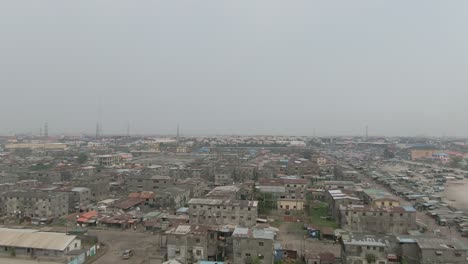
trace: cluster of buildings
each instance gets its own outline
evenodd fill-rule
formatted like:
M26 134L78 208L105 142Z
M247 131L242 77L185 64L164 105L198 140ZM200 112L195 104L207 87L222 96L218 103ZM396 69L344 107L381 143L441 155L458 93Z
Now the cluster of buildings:
M30 227L63 223L78 230L97 229L142 232L160 236L164 260L174 264L211 263L286 263L293 260L316 264L339 263L361 264L372 263L426 263L430 259L438 263L466 263L468 250L462 240L442 234L422 225L418 219L421 212L428 212L439 225L457 226L461 234L468 234L468 216L445 203L438 195L448 181L464 178L457 170L448 168L436 169L432 165L445 163L440 152L425 148L402 147L400 142L384 139L374 141L337 138L310 139L302 137L244 137L152 138L128 137L39 139L22 138L1 140L0 167L0 223L6 226L24 226L29 228L0 230L0 246L4 247L3 255L11 258L15 254L31 258L50 259L74 264L84 251L87 256L91 247L84 247L80 237L64 233L42 232ZM283 238L292 236L279 227L282 222L303 226L293 242ZM323 215L315 216L318 205L324 209ZM323 240L330 239L329 250ZM319 226L324 221L328 226Z

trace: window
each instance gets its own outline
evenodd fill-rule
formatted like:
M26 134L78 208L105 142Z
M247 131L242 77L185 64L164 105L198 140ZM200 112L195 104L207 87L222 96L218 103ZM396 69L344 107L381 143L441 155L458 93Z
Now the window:
M383 247L379 247L379 252L384 252L384 248Z
M234 216L232 216L231 219L234 220L237 218Z
M215 234L213 233L211 233L210 236L211 239L214 239L215 238Z
M196 254L197 256L201 256L201 250L196 250Z
M196 240L196 243L200 243L200 239L198 237Z
M252 255L249 253L245 253L246 258L247 257L250 257Z
M363 211L362 216L366 216L366 213L364 212Z
M259 246L264 246L264 242L259 242L259 244L258 242Z
M251 211L251 209L252 208L248 207L248 211Z
M264 259L264 256L260 254L259 253L258 257L260 260Z
M77 248L78 246L77 242L76 244L75 242L74 247Z
M391 202L388 204L391 206L393 206L393 203Z

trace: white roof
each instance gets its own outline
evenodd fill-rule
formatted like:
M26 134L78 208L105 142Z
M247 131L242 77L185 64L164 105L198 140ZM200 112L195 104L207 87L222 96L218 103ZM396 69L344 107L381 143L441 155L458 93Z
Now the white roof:
M0 246L4 246L26 248L53 250L63 251L72 241L76 239L76 236L71 235L67 235L63 233L41 232L39 230L25 229L16 229L0 228Z

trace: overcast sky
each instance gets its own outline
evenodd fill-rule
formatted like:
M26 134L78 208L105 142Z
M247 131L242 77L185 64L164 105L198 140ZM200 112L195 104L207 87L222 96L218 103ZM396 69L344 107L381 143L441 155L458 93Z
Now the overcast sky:
M401 135L468 136L468 0L439 1L373 0L366 1L256 0L142 1L116 0L42 1L2 0L0 11L0 133L39 131L44 122L49 122L49 134L94 132L98 118L99 99L102 106L103 133L124 133L129 122L132 133L159 134L174 133L179 122L183 134L279 134L312 135L315 127L317 135L363 135L367 124L371 135Z

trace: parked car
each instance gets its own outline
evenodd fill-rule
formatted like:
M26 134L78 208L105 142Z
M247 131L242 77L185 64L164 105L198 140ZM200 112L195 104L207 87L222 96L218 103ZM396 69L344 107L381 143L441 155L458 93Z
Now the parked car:
M128 259L132 257L133 255L133 250L129 249L128 249L122 252L122 259Z

